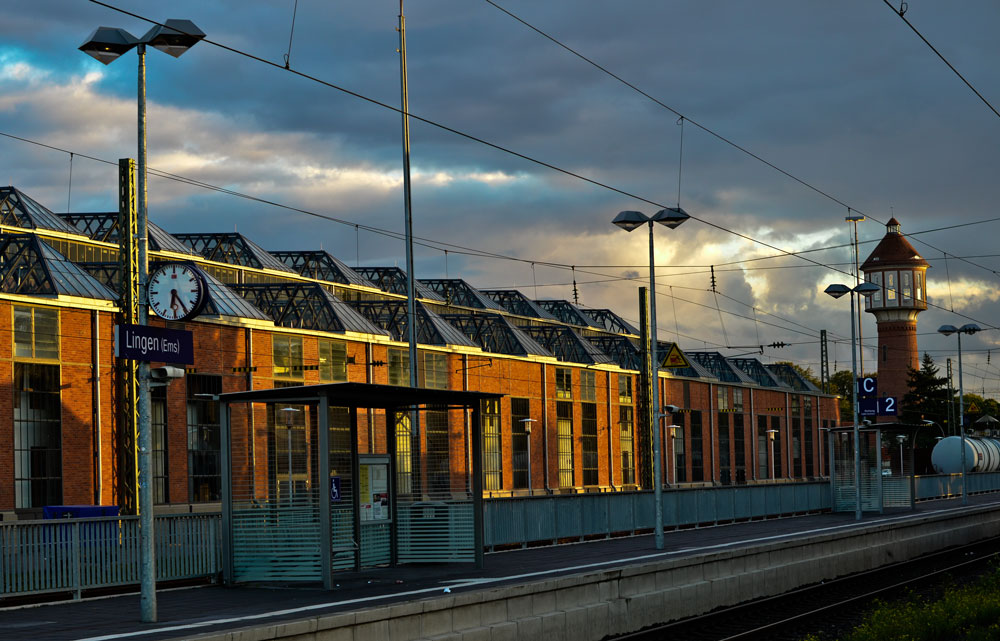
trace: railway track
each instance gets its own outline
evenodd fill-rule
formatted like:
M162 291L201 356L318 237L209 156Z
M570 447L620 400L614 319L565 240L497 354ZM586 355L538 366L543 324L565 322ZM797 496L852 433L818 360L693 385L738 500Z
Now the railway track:
M935 599L946 585L970 581L991 569L989 561L1000 555L997 549L1000 537L961 546L866 572L804 587L784 594L745 603L618 637L614 641L644 641L675 640L694 641L799 641L809 633L818 634L834 640L861 623L865 614L875 600L891 601L913 594Z

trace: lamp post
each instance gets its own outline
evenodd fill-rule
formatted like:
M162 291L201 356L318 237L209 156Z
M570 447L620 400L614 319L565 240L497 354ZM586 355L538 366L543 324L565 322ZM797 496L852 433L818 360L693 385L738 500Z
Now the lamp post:
M962 480L962 505L968 505L966 458L966 445L964 423L964 395L961 342L961 334L971 335L981 331L980 327L973 323L968 323L959 328L952 325L942 325L937 331L946 336L956 334L958 342L959 401L959 416Z
M137 178L138 200L136 213L138 261L139 325L146 325L148 313L146 288L148 276L147 205L145 53L147 44L177 58L206 36L189 20L170 19L151 29L139 40L123 29L104 27L97 28L79 49L106 65L112 62L134 47L138 52L137 135ZM140 572L142 622L157 622L157 611L155 587L155 544L153 536L153 502L151 476L151 462L152 440L150 414L149 362L139 361L138 366L138 412L137 441L138 475L137 502L140 519L140 550L142 562Z
M531 439L532 423L537 421L536 419L530 418L519 419L523 426L523 429L526 435L527 468L527 483L529 492L529 496L534 493L531 481Z
M860 441L860 429L858 419L857 383L857 343L855 323L855 294L869 297L881 289L878 285L868 282L863 282L852 288L842 284L831 284L824 291L836 300L845 294L850 294L851 314L852 379L852 408L854 443L855 491L856 507L855 514L856 520L861 520L862 516Z
M853 224L854 237L853 240L855 276L855 286L860 285L860 274L858 244L858 222L866 221L866 216L862 214L853 214L851 209L848 207L848 216L845 217L845 221ZM859 304L857 311L858 343L863 346L863 327L862 318L863 310ZM859 347L859 370L863 378L864 375L864 354L863 349Z
M659 365L657 351L656 293L655 284L655 265L653 223L657 222L673 229L677 227L690 217L680 206L660 210L651 217L637 211L622 211L613 219L612 224L630 232L645 224L649 227L650 332L651 336L649 357L651 365L652 389L650 401L651 407L651 431L653 438L653 462L655 517L655 541L656 549L663 549L662 471L661 466L661 441L658 427L661 410L659 403L658 377Z
M779 430L774 429L770 429L765 431L768 436L770 455L770 477L773 482L775 479L775 471L774 448L774 440Z
M900 450L900 475L901 477L905 476L904 461L904 444L906 440L906 434L897 434L896 438L899 444Z
M684 429L680 425L672 424L665 427L669 432L671 437L672 465L672 485L677 485L677 465L676 446L678 430Z

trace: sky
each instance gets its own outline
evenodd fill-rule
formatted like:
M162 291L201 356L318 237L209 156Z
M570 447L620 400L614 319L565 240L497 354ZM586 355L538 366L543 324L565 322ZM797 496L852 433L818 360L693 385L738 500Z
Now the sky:
M822 294L827 284L853 281L850 213L869 217L857 226L862 263L895 215L920 255L931 262L927 289L931 307L918 318L918 346L941 366L957 356L957 341L934 332L939 325L975 322L988 330L962 340L965 390L1000 399L999 332L997 170L1000 165L1000 120L883 1L856 0L822 3L787 0L635 0L611 3L586 0L409 0L405 8L410 113L433 124L411 118L412 207L417 278L459 277L480 288L516 287L533 298L573 299L573 281L582 307L611 308L634 324L638 317L638 287L648 284L648 236L644 229L627 234L609 223L618 211L681 205L693 218L676 229L655 229L659 336L689 349L712 349L731 356L755 353L764 361L792 360L819 373L819 331L828 330L831 371L851 368L849 302ZM401 121L399 107L398 1L174 0L167 15L158 3L112 0L108 3L137 17L85 0L8 0L0 30L0 165L8 182L56 212L115 210L118 158L136 156L136 59L131 52L106 67L76 49L97 26L121 27L140 37L156 19L187 18L209 38L177 59L151 49L147 56L149 218L170 232L240 232L267 249L324 249L351 265L405 265ZM1000 105L1000 4L987 0L953 3L908 0L905 17L992 105ZM874 371L875 318L863 315L863 371ZM647 97L557 44L562 43L655 99ZM559 42L554 42L503 12L497 5ZM162 172L227 191L162 177Z

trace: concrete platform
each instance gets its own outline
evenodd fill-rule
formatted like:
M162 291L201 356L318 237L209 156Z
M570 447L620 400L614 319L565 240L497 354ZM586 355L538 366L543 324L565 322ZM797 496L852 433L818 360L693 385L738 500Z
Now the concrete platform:
M758 597L962 543L1000 534L1000 494L973 496L967 509L958 500L922 502L916 511L882 515L869 514L859 523L849 514L827 514L751 522L665 533L665 550L655 550L652 535L488 554L483 571L468 565L405 567L344 576L333 591L297 586L202 587L159 592L159 623L140 624L138 595L0 610L0 640L150 640L203 638L218 641L269 639L407 640L416 639L596 639Z

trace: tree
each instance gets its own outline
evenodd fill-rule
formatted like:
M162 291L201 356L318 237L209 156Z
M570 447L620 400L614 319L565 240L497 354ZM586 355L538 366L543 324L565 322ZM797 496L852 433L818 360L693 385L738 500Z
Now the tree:
M920 369L909 368L907 384L909 390L902 400L902 412L900 418L903 423L918 424L925 420L930 420L947 429L948 405L951 395L948 389L947 378L939 376L939 369L929 355L925 353L922 360Z
M839 402L841 421L852 421L852 398L853 378L852 371L848 370L840 370L831 375L830 380L831 388L830 392L840 396Z

